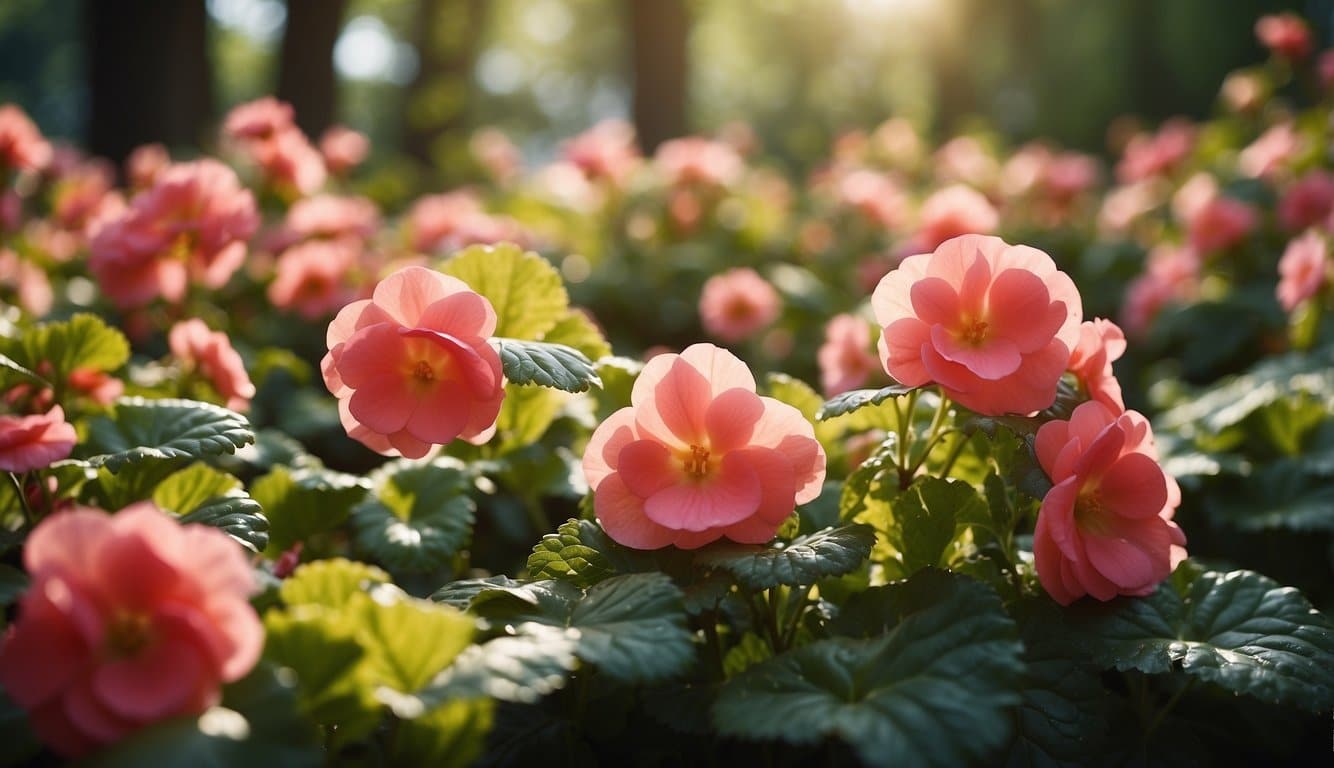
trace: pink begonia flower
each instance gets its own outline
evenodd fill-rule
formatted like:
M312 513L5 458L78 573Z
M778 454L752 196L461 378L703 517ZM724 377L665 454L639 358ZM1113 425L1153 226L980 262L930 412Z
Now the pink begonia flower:
M1150 180L1144 180L1112 188L1104 197L1098 216L1099 230L1105 234L1121 235L1129 231L1133 225L1164 201L1163 185Z
M521 151L503 131L493 127L477 130L470 139L469 148L471 153L481 167L495 180L503 184L517 176L523 170L523 160Z
M949 239L966 234L989 234L994 232L999 225L999 214L987 198L972 188L961 185L952 185L936 191L927 198L920 210L918 231L914 239L914 245L920 250L933 250Z
M328 170L335 175L343 175L364 162L370 151L370 143L366 135L341 125L334 125L325 130L318 141L318 148Z
M1143 338L1159 313L1167 304L1193 299L1199 291L1201 261L1194 249L1162 245L1150 252L1145 271L1127 286L1121 309L1120 324L1132 338Z
M350 238L363 242L370 240L380 228L381 221L378 209L372 201L364 197L320 194L298 200L291 205L281 226L265 238L264 245L274 253L307 239L337 239Z
M924 142L911 121L901 117L888 119L877 127L871 136L871 146L874 151L885 159L892 168L906 170L914 169L921 161L925 153Z
M567 141L561 147L562 158L575 166L588 178L594 180L605 180L616 186L620 186L643 160L638 148L633 126L624 120L605 120Z
M1207 171L1194 174L1182 184L1171 197L1171 212L1176 221L1186 225L1196 217L1203 208L1219 196L1220 191L1217 179Z
M46 271L39 266L21 257L14 251L8 248L0 247L0 287L13 289L19 307L31 317L38 318L45 316L53 307L55 294Z
M777 320L782 310L782 299L771 284L751 268L734 268L709 278L703 286L699 303L699 311L703 327L709 334L730 343L748 339Z
M284 251L277 261L276 276L267 291L268 300L279 309L295 311L309 321L330 315L352 299L353 289L346 284L346 278L357 264L359 253L356 243L343 240L312 240L294 246Z
M1065 606L1087 594L1105 602L1118 595L1146 596L1185 559L1185 536L1172 519L1181 497L1178 485L1160 468L1149 422L1135 410L1116 414L1099 402L1087 402L1076 407L1069 421L1050 421L1037 432L1035 447L1039 463L1054 484L1042 501L1033 541L1035 563L1040 582L1054 600Z
M1257 20L1254 29L1257 40L1267 48L1273 55L1294 60L1304 59L1312 53L1312 40L1310 30L1306 22L1297 14L1290 12L1284 12L1264 16Z
M492 437L504 394L502 370L498 352L486 341L496 328L497 317L489 301L459 280L423 267L411 266L392 273L376 286L371 299L356 301L343 308L327 329L328 352L320 364L327 388L338 398L341 421L350 436L381 454L422 458L434 444L446 444L459 437L478 444Z
M945 242L932 253L910 256L880 281L871 298L876 320L883 330L878 346L883 367L897 382L910 387L938 383L946 395L963 406L982 414L1030 413L1049 407L1055 399L1059 381L1079 340L1083 304L1074 283L1045 253L1032 247L1008 244L996 236L966 235Z
M11 104L0 105L0 171L11 169L23 171L42 170L52 158L52 147L43 137L37 127L19 107Z
M1309 231L1288 244L1278 264L1280 279L1276 289L1276 297L1286 312L1291 312L1302 302L1316 295L1328 279L1329 265L1329 248L1324 238L1316 231Z
M1317 59L1316 68L1317 74L1319 78L1321 86L1326 91L1334 89L1334 49L1330 49L1322 52Z
M1219 196L1202 205L1187 223L1187 237L1191 247L1201 254L1209 254L1228 249L1240 243L1258 224L1259 216L1251 205L1231 197Z
M291 105L269 96L236 106L225 117L222 131L225 137L235 140L250 141L266 141L294 126L294 112Z
M1142 133L1135 136L1128 142L1116 169L1117 180L1125 184L1166 175L1188 156L1194 147L1196 131L1193 125L1181 118L1174 118L1164 123L1156 133Z
M0 470L19 473L46 467L69 456L78 438L73 426L66 421L61 406L55 405L47 413L24 416L0 416Z
M489 244L506 241L524 244L531 239L520 225L513 220L488 214L475 193L466 189L453 192L419 198L410 208L406 218L406 229L411 248L420 253L445 253L475 244Z
M1124 333L1117 325L1109 320L1098 318L1081 324L1079 341L1072 353L1068 368L1075 376L1086 395L1091 399L1101 403L1114 413L1122 413L1125 409L1121 387L1114 374L1112 363L1123 355L1127 347Z
M1325 226L1334 208L1334 174L1321 170L1316 170L1308 173L1288 187L1281 197L1278 208L1278 220L1288 232L1300 232L1312 226Z
M660 145L654 156L654 164L670 186L728 187L739 181L745 170L744 160L732 146L712 139L691 136L669 140Z
M208 159L175 165L163 172L152 187L136 196L123 214L99 227L90 245L89 266L104 294L122 309L143 306L160 295L170 302L179 302L184 296L187 280L214 289L222 287L242 264L246 253L246 242L258 228L259 218L253 194L242 186L234 171L216 160Z
M124 382L106 372L88 368L77 368L68 374L68 384L70 389L87 397L97 404L105 406L110 404L124 393Z
M248 375L240 356L232 346L227 334L221 331L211 331L201 319L193 318L175 324L168 333L168 344L172 354L186 367L198 371L225 400L228 408L241 412L248 410L250 399L254 397L256 390Z
M1000 167L997 161L978 139L970 136L960 136L948 141L935 152L934 161L936 176L942 184L960 184L977 188L990 189L1000 173Z
M722 538L754 544L768 542L796 507L819 496L825 474L825 455L810 423L796 408L756 393L755 379L745 363L724 349L701 342L677 354L661 354L648 361L632 388L632 404L614 413L594 431L583 456L583 471L594 494L594 513L610 537L622 545L638 549L656 549L670 545L690 550Z
M908 214L908 201L900 185L890 176L867 169L855 169L841 176L837 183L836 191L839 203L855 210L869 222L886 230L895 228L903 224Z
M268 140L252 142L249 146L250 157L259 166L267 181L283 193L293 197L307 196L315 193L327 180L327 170L322 156L299 129L293 127L279 132Z
M115 742L148 725L174 717L199 714L221 701L221 685L243 678L258 662L264 641L263 627L248 598L258 588L242 550L221 530L200 524L182 525L149 502L137 503L112 516L87 507L58 512L40 522L24 546L24 563L32 583L20 601L19 614L0 647L0 686L28 715L28 721L40 739L64 757L77 757Z
M1264 78L1255 72L1238 71L1230 74L1225 78L1220 91L1220 96L1225 105L1234 112L1246 113L1257 111L1263 104L1269 93L1269 88Z
M817 361L820 369L822 389L825 396L830 397L863 386L878 368L879 360L872 350L873 345L870 325L860 317L849 314L839 314L830 319L825 329L825 340L817 352Z
M99 210L105 197L111 192L114 185L115 171L109 162L98 159L92 159L81 163L68 173L62 175L55 183L52 196L52 214L59 226L72 232L81 232L90 218Z
M159 143L150 143L138 147L131 152L125 163L126 175L131 187L136 190L145 189L154 185L161 174L171 167L172 163L169 152L165 146Z
M1301 136L1291 122L1283 122L1272 127L1240 152L1238 158L1238 168L1247 176L1257 178L1269 178L1276 174L1286 162L1302 150L1304 143Z

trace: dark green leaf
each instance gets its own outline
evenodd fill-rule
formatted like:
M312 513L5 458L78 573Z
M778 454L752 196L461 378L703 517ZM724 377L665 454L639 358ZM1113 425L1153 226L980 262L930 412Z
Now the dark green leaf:
M928 477L919 481L906 493L899 496L892 504L892 519L887 531L890 544L900 554L904 575L909 575L925 567L945 565L947 551L959 525L990 520L988 504L973 487L962 481Z
M867 558L875 541L875 532L870 526L856 524L824 530L797 538L788 544L765 547L731 544L718 545L699 551L696 562L710 567L723 569L733 574L743 586L753 590L763 590L782 584L795 586L813 584L823 577L842 575L856 570Z
M610 564L597 550L585 543L588 536L583 533L584 529L595 529L597 524L584 520L572 519L559 526L556 534L546 534L534 548L526 563L531 576L536 579L556 578L568 580L583 589L615 573Z
M21 595L27 590L29 583L27 575L22 571L7 564L0 563L0 608L6 607L16 602Z
M1295 353L1268 359L1242 374L1228 378L1186 399L1179 405L1163 413L1155 422L1155 432L1179 431L1188 436L1201 432L1214 434L1239 423L1255 411L1297 393L1306 393L1327 403L1334 399L1334 346L1309 353Z
M723 685L713 712L714 726L727 735L808 745L832 736L847 742L867 765L918 766L953 766L984 762L1008 742L1014 725L1009 709L1018 702L1023 666L1018 632L993 591L964 577L952 577L953 585L943 589L942 574L928 570L881 593L898 605L914 607L883 634L865 639L834 638L820 641L757 664Z
M262 552L268 544L268 520L264 517L261 506L242 491L235 490L207 502L180 518L180 522L205 524L221 529L252 552Z
M245 678L224 688L222 703L195 717L170 719L141 730L80 764L100 768L137 768L150 765L156 768L229 768L233 766L322 766L325 759L318 732L297 712L297 691L269 665L261 664Z
M505 376L510 383L522 385L535 384L571 392L583 392L593 385L601 386L601 382L591 361L577 349L562 344L502 338L496 340Z
M390 463L373 478L376 487L372 496L353 508L351 515L355 538L358 547L389 568L410 571L427 571L444 565L469 542L476 505L468 493L473 483L460 463L442 459L428 464Z
M105 466L114 474L127 464L148 459L195 458L234 452L255 439L247 420L239 414L216 405L188 400L165 399L121 398L113 407L111 413L92 419L89 425L88 460L93 466Z
M0 766L10 766L36 764L33 759L40 753L42 747L29 723L26 711L11 699L4 690L0 688Z
M49 386L49 382L34 372L5 355L0 353L0 389L7 390L19 384L29 384L44 388Z
M824 420L847 414L870 405L878 405L891 398L908 394L917 388L894 384L878 390L866 389L854 390L843 393L825 402L816 415L817 420Z
M418 705L425 711L451 699L484 696L511 702L534 703L544 696L563 687L577 664L576 650L579 632L527 621L514 627L515 635L498 637L480 645L470 646L426 688L416 695ZM410 707L401 717L412 715Z
M474 598L482 592L492 590L509 591L523 600L528 595L524 584L507 576L501 575L492 577L454 581L444 585L431 595L431 599L463 610L468 608Z
M1085 642L1098 663L1121 670L1136 669L1153 675L1178 669L1234 692L1315 711L1334 708L1334 623L1313 608L1301 593L1251 571L1205 572L1178 591L1169 580L1146 598L1119 598L1107 604L1080 603L1075 614Z

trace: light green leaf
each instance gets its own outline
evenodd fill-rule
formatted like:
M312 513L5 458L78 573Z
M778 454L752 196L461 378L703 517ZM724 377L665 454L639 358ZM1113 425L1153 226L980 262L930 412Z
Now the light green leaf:
M890 544L901 554L904 576L926 567L946 564L949 545L955 536L957 528L970 522L990 521L989 507L984 498L970 485L961 481L929 477L919 481L906 493L898 497L891 506L893 518L887 531Z
M489 698L453 699L419 717L402 721L397 724L389 751L389 764L428 766L435 768L465 768L472 765L482 754L493 722L495 703Z
M496 336L533 340L542 338L565 316L568 306L568 297L559 273L551 263L536 253L524 251L512 242L492 245L475 245L458 252L441 264L440 271L460 279L489 300L497 315Z
M597 360L612 354L611 347L596 324L583 312L572 308L542 337L544 341L573 347L591 360Z
M60 382L67 380L69 374L78 369L107 372L116 370L128 361L130 353L128 341L121 332L107 325L101 318L89 313L80 313L72 316L69 320L39 324L27 330L16 342L9 345L6 352L13 361L31 370L36 370L43 362L51 366L50 380Z
M243 485L237 478L201 463L195 463L165 478L154 490L151 498L159 508L173 512L179 515L191 512L210 500L241 489Z
M329 558L300 565L282 584L279 595L287 606L317 605L336 610L344 607L354 595L364 593L377 584L390 583L390 576L380 569L366 564L341 558Z
M809 745L832 736L847 742L866 764L892 766L952 766L981 763L994 756L1009 741L1014 724L1009 710L1018 700L1023 664L1017 631L994 592L980 583L927 570L905 582L888 587L880 594L898 605L912 608L882 633L865 639L834 638L820 641L759 663L723 685L713 711L713 725L726 735Z
M473 483L461 464L447 458L424 464L396 462L387 465L373 478L375 490L372 496L353 508L351 516L357 546L389 568L416 571L430 570L444 565L469 542L476 505L468 493Z
M270 610L264 617L266 639L263 657L278 665L287 668L296 674L298 699L295 709L315 722L327 726L336 726L336 742L343 744L352 742L370 733L381 720L380 706L374 695L376 685L375 672L371 656L360 640L358 628L344 616L321 606L307 605L293 611Z
M1121 670L1134 669L1156 675L1177 669L1234 692L1314 711L1334 709L1334 622L1313 608L1299 590L1281 586L1268 577L1250 571L1204 572L1179 591L1171 579L1146 598L1119 598L1107 604L1080 603L1074 616L1096 663Z
M570 346L548 342L526 341L509 338L497 338L496 342L505 376L510 383L521 385L535 384L574 393L587 391L591 385L601 385L593 364L582 352Z
M278 466L252 483L251 494L263 507L270 522L269 554L277 554L314 535L335 529L346 521L353 506L364 499L371 483L364 478L319 467L293 468Z
M586 594L566 581L543 581L525 585L517 595L514 590L482 591L473 599L471 609L485 618L510 623L529 621L578 631L575 653L580 659L599 668L607 676L624 683L659 681L681 673L695 658L691 632L687 630L682 593L664 573L644 573L611 577L591 587Z
M836 396L823 404L816 415L817 420L825 420L848 414L867 406L878 405L889 399L907 394L919 388L893 384L878 390L864 389L849 391Z
M89 436L86 450L92 454L87 460L94 466L105 466L114 474L127 464L149 459L196 458L233 452L254 440L254 435L247 420L239 414L219 406L195 401L172 399L151 400L132 397L118 400L109 414L96 417L89 423Z
M532 577L538 579L554 578L567 580L579 587L586 588L614 573L614 569L600 552L584 542L591 534L583 533L585 529L595 529L597 524L584 520L572 519L560 525L555 534L546 534L534 548L526 564Z
M596 416L599 422L606 420L613 413L623 407L630 405L633 384L643 367L643 362L623 357L604 357L596 361L596 372L602 383L602 389L592 393L597 403L597 411Z
M269 665L261 664L245 678L224 688L222 702L196 717L172 718L147 727L84 760L80 765L101 768L136 768L149 765L159 768L226 768L240 765L259 766L274 765L315 768L324 764L324 755L318 731L297 712L298 691Z
M401 693L414 693L422 688L470 643L475 621L459 610L445 605L411 598L389 585L379 585L370 592L352 595L346 607L349 616L361 632L361 638L371 650L371 657L377 683Z
M497 421L498 443L502 452L514 452L536 443L556 419L570 395L550 388L505 384L505 396Z
M782 584L794 586L813 584L821 578L849 573L861 566L869 555L875 540L874 530L868 525L854 524L824 530L797 538L786 544L780 542L768 547L733 544L718 545L699 551L695 562L711 567L723 569L733 574L743 586L753 590L763 590Z

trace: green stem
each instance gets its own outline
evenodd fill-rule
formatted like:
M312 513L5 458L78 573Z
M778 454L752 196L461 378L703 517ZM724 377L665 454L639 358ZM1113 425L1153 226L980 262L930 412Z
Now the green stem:
M958 442L954 445L941 468L939 476L942 478L947 478L951 469L958 458L969 441L969 435L963 432L956 432L959 436Z
M1155 714L1153 718L1146 727L1143 735L1143 739L1146 743L1150 737L1161 724L1187 691L1191 689L1196 679L1197 678L1189 678L1172 696L1162 708Z
M25 493L22 481L13 472L6 472L13 486L27 525L28 527L32 527L35 523L33 512L30 507Z
M704 623L703 627L712 660L714 664L716 679L721 682L725 677L725 672L720 638L717 627L717 610L708 610L702 616Z
M790 647L795 637L801 618L807 607L810 593L814 585L810 585L798 592L794 590L794 594L800 596L790 608L790 613L782 633L782 639L784 647Z

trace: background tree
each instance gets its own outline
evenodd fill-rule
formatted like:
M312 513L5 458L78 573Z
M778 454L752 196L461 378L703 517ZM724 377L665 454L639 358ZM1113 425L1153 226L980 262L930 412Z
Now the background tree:
M640 144L646 152L651 152L665 140L687 133L687 45L690 19L683 0L629 0L629 19L633 91L633 117Z
M333 60L334 47L343 25L348 0L287 0L287 14L279 65L277 97L293 105L298 125L309 135L315 138L337 120L337 86Z

